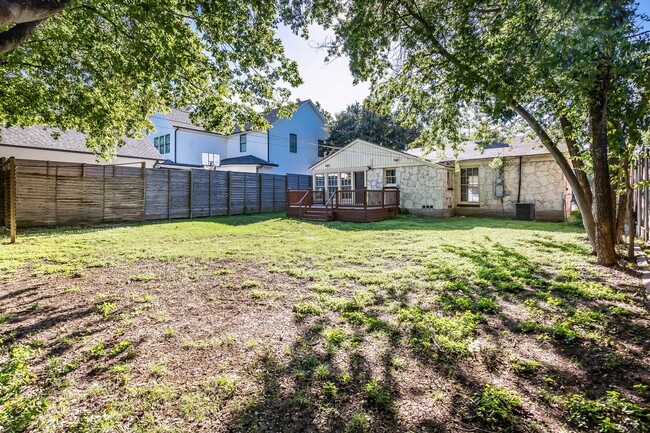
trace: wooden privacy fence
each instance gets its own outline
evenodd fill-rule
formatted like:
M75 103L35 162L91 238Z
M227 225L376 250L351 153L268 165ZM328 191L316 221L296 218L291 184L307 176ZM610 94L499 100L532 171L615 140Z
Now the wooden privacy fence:
M5 228L29 227L127 222L179 218L188 218L268 212L286 210L287 189L307 188L311 186L311 175L280 175L202 170L149 169L144 166L112 165L97 165L25 160L9 158L3 161L0 181L2 185L0 213Z
M650 159L644 158L639 161L631 175L631 183L636 186L634 193L634 209L636 217L636 233L637 237L646 242L650 240L650 186L647 184L650 183Z

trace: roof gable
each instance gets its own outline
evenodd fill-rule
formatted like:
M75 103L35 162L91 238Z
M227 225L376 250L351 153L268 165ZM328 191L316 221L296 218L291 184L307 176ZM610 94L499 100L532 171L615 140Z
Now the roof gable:
M431 162L405 152L388 148L360 139L356 139L337 152L332 154L310 167L311 170L344 169L355 167L384 167L414 165L433 165Z

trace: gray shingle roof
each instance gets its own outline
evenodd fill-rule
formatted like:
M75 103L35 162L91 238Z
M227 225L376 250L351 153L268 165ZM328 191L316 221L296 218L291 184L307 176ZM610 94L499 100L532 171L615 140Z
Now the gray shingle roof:
M278 165L264 160L255 156L251 155L244 155L246 156L237 157L222 159L221 161L221 165L245 165L243 164L260 165L278 167Z
M512 157L542 155L549 154L548 150L543 146L539 140L532 140L526 137L519 136L514 138L508 143L504 143L493 145L489 145L482 149L477 143L469 142L461 145L457 151L448 148L443 151L435 150L429 153L424 153L422 148L407 149L407 153L414 156L421 157L432 162L458 161L478 159L489 159L499 157ZM564 152L567 148L563 145L560 145L560 150Z
M190 118L190 111L173 108L170 113L164 114L167 119L173 126L186 129L208 132L201 126L193 123ZM279 119L278 115L279 109L276 108L264 115L265 120L271 125ZM299 107L307 103L311 103L311 100L306 100L298 102L298 107ZM232 134L235 134L243 131L240 127L236 126ZM244 131L247 131L251 129L251 125L249 124L244 126Z
M0 144L19 147L39 148L41 149L76 152L83 153L92 153L86 146L86 137L81 133L77 131L71 131L63 132L56 128L45 128L41 126L32 126L23 128L18 127L0 128ZM141 139L132 139L126 138L124 146L117 149L117 156L147 159L160 160L164 159L149 140L145 138ZM59 134L57 138L53 137L53 134Z

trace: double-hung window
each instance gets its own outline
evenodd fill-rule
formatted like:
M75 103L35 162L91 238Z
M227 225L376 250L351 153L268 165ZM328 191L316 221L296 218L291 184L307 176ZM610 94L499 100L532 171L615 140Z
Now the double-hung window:
M460 201L467 203L479 203L479 170L477 166L472 168L461 169L460 196Z
M242 153L247 151L247 138L246 134L241 134L239 139L240 151Z
M331 192L336 191L338 188L338 174L334 173L331 173L327 175L328 179L328 190Z
M289 135L289 149L291 153L297 153L297 135L292 133L290 134Z
M170 153L170 134L160 136L154 138L154 146L161 154Z
M324 191L325 189L325 175L321 174L316 174L315 177L315 190L318 191Z
M396 169L385 169L384 182L384 186L394 186L397 184Z
M325 155L325 151L324 140L318 140L318 157L324 157Z

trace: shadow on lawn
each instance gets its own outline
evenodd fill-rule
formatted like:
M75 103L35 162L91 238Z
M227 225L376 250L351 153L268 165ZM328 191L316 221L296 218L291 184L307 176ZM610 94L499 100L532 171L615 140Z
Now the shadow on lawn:
M450 245L444 247L447 251L478 266L476 281L452 285L446 294L452 300L430 309L421 306L418 299L407 300L399 290L383 292L384 305L397 304L403 309L420 308L449 316L455 313L477 313L476 303L453 303L459 298L476 300L487 297L516 307L507 311L484 311L475 336L488 343L463 356L448 353L436 344L436 333L424 341L416 328L388 322L370 329L368 323L382 323L381 306L363 308L358 311L375 320L355 328L357 346L340 356L341 349L327 350L322 331L338 322L317 315L299 323L299 336L292 346L289 362L281 362L270 357L263 358L258 365L263 390L257 399L236 413L228 431L281 431L285 432L344 431L400 432L413 431L495 431L518 432L543 431L566 424L568 412L561 404L565 395L584 392L587 397L597 401L610 389L631 390L636 383L649 383L650 374L638 360L623 354L609 340L635 347L643 354L650 350L650 343L638 338L648 334L648 329L631 323L631 318L608 314L615 301L603 299L591 299L552 289L556 276L535 266L524 254L496 242L491 249L479 244L460 249ZM420 377L404 377L394 363L395 356L403 357L421 373L437 375L438 384L425 390L430 394L447 393L446 401L426 408L410 406L423 413L408 413L409 407L398 407L406 400L424 398L419 383ZM491 376L515 392L537 412L537 419L524 404L488 417L485 411L485 404L503 404L481 401L488 384L494 383ZM535 371L513 374L512 358L530 359L526 345L538 345L545 353ZM566 326L542 325L541 319L569 323L578 310L602 312L607 323L570 324ZM555 309L540 317L537 328L526 318L525 309L549 296L557 297ZM599 331L603 336L590 339L573 330ZM375 352L369 347L373 334L382 336ZM543 247L563 251L567 245L544 243ZM586 420L583 427L588 430L595 428L594 419ZM551 426L539 424L540 409ZM461 281L465 278L442 273L450 281ZM403 415L414 416L415 422L407 423ZM344 312L337 317L339 323L347 318ZM503 337L507 331L514 337Z

